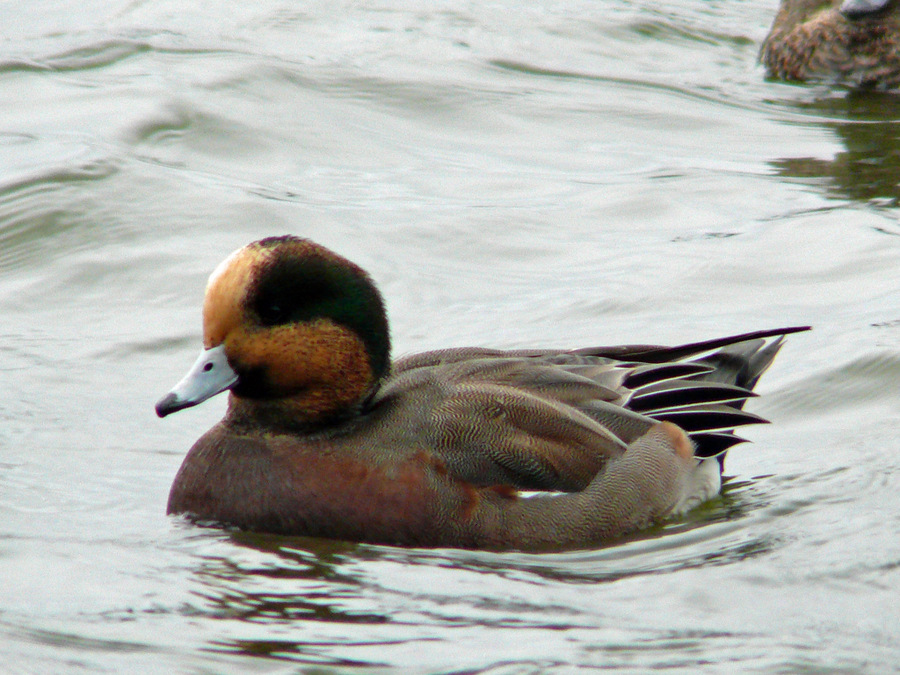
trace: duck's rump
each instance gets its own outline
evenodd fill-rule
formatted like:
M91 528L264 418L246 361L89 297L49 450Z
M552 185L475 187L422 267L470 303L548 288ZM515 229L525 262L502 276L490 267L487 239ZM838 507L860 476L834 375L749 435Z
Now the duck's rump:
M745 440L734 434L734 428L767 421L741 408L781 347L783 336L809 327L793 327L749 333L672 347L635 345L567 350L500 350L465 348L430 351L396 360L391 375L372 402L374 408L409 397L422 403L424 421L418 432L454 476L477 485L507 484L522 490L583 490L603 467L660 420L675 423L689 434L699 458L721 457L728 448Z

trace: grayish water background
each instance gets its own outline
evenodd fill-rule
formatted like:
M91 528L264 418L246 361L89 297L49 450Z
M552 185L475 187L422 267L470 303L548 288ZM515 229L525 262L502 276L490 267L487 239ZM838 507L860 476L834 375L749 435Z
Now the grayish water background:
M900 222L900 97L766 82L755 55L776 8L776 1L414 3L46 1L0 4L0 430L0 670L27 673L96 672L567 672L576 665L638 673L664 667L677 672L885 673L900 664L900 442ZM169 484L189 445L224 412L224 397L160 422L151 406L184 372L199 348L199 305L206 276L227 253L253 239L291 231L337 249L372 272L389 302L396 353L453 345L547 346L686 341L757 328L813 323L815 332L791 337L751 407L774 421L729 454L726 496L660 532L599 550L542 556L397 549L230 533L194 527L163 515Z

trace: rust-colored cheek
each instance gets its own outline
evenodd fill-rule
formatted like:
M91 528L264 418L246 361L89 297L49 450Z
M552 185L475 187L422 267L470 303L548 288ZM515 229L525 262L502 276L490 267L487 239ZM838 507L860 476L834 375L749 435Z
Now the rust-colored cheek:
M226 337L226 351L240 369L250 369L264 365L266 371L266 384L270 389L270 394L300 407L312 416L333 412L354 404L369 390L373 383L373 376L368 353L362 340L353 332L327 319L322 319L311 322L253 330L240 327L231 331Z

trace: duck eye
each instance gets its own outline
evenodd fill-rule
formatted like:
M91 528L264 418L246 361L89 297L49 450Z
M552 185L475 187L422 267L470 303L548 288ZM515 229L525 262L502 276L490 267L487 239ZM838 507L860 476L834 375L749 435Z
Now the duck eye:
M265 325L275 325L284 322L286 315L284 308L280 304L273 302L263 304L258 308L258 312L261 322Z

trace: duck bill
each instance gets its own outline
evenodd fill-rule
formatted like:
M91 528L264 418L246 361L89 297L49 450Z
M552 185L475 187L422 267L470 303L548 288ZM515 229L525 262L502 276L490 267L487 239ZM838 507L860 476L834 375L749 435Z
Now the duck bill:
M221 392L231 388L238 380L238 376L229 364L224 349L224 344L213 348L202 350L198 358L184 378L176 384L174 388L155 405L156 413L161 417L198 404Z
M879 13L885 10L891 0L844 0L840 6L840 12L849 18L853 19Z

